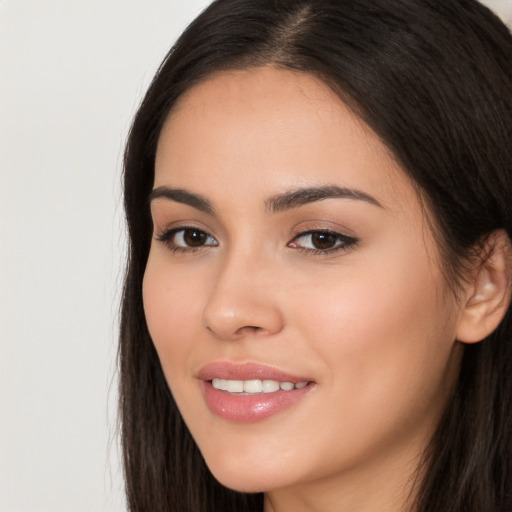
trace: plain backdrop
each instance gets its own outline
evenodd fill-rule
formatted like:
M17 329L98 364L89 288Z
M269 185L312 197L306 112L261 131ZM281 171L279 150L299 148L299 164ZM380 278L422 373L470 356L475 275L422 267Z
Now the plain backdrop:
M96 512L125 510L117 448L115 362L125 234L120 191L121 158L127 131L136 108L157 67L176 37L206 4L208 0L2 0L0 10L0 512Z
M122 512L125 508L117 444L115 362L125 240L120 185L122 151L130 121L157 66L183 28L208 4L205 0L0 0L0 512ZM512 22L512 0L487 0L508 22Z

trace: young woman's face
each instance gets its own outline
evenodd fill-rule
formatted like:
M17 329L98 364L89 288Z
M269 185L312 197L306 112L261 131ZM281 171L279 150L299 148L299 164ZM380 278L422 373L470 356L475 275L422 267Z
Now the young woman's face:
M167 380L184 419L214 475L229 488L250 492L323 486L326 491L361 474L369 487L410 474L444 407L459 369L460 351L454 340L460 311L440 271L437 248L413 186L375 134L349 111L327 86L308 74L265 68L220 73L187 92L174 109L160 136L156 160L154 190L151 199L154 233L143 288L146 319Z

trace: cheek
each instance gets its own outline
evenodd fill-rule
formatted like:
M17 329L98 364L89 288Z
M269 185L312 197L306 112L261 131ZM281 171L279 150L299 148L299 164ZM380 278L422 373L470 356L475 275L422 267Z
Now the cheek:
M424 399L425 403L435 399L434 394L444 387L455 336L457 316L450 300L443 298L443 280L441 275L433 271L427 260L417 260L417 267L396 257L380 262L368 262L359 269L353 268L336 281L326 279L309 286L307 295L295 297L291 307L295 312L297 337L307 340L320 359L326 362L325 383L333 384L346 399L346 403L369 414L381 408L383 403L406 407L409 402ZM351 397L357 397L358 404L353 403Z
M170 385L175 372L183 372L186 367L187 355L194 347L190 342L200 322L199 299L198 283L194 282L193 275L188 276L186 271L173 271L166 262L164 258L150 254L143 282L143 300L146 319L150 334L160 359L163 363L163 370Z
M402 237L402 244L385 242L381 244L369 254L355 256L346 266L340 267L338 276L326 274L315 282L310 281L306 288L308 292L303 301L298 300L294 307L309 312L308 317L316 320L311 326L323 331L327 351L333 353L338 349L354 353L372 350L400 348L405 351L409 347L440 342L446 337L446 330L455 318L453 305L445 290L444 279L425 249L424 241ZM406 347L401 345L407 339ZM439 336L443 331L445 336Z
M324 453L322 462L315 461L324 472L333 471L341 460L350 463L370 455L380 447L393 445L397 439L416 439L410 443L421 443L430 433L443 409L457 373L457 358L452 358L454 331L453 318L448 314L439 299L437 284L429 272L415 277L393 273L388 267L388 272L345 274L341 283L320 282L309 287L307 296L295 298L290 306L295 312L297 338L308 344L310 360L322 362L321 388L325 391L325 400L311 416L322 420L314 425L316 434L314 440L309 439L310 453ZM331 439L329 451L325 452L324 439Z

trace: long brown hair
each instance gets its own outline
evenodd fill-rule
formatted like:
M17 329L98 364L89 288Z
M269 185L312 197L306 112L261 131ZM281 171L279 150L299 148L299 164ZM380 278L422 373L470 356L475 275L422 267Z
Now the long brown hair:
M210 474L174 403L146 326L142 302L142 281L149 250L152 228L147 199L153 185L156 144L163 124L178 97L185 91L217 70L267 65L304 71L320 77L379 135L415 183L433 215L448 281L457 286L461 265L473 246L499 227L512 235L512 36L505 26L487 9L474 0L217 0L190 25L164 60L143 101L133 123L125 153L124 196L130 246L123 298L119 356L120 366L120 406L125 474L129 509L133 512L177 511L182 512L262 512L262 495L239 494L223 487ZM455 392L422 463L423 475L416 507L419 512L492 512L512 509L512 326L510 310L498 329L483 342L466 347Z

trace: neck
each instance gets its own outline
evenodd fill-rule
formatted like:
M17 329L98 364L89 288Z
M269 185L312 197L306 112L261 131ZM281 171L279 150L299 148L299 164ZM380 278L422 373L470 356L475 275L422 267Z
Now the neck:
M351 468L329 477L312 482L298 484L287 488L274 490L265 494L264 512L335 512L411 512L415 510L414 503L419 482L418 471L420 455L411 460L406 458L405 453L403 458L395 458L392 464L385 457L379 461L374 461L370 464Z

